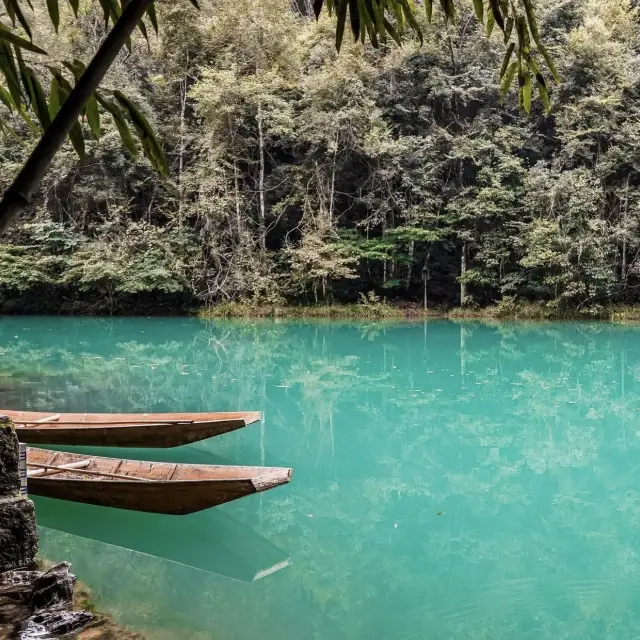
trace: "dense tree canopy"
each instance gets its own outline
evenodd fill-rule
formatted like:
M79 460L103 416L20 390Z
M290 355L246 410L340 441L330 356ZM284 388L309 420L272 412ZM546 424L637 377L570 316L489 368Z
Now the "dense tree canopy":
M553 111L547 115L544 100L533 96L529 117L518 106L518 89L503 95L499 71L505 56L504 34L496 28L488 39L471 0L457 2L455 24L436 11L430 26L423 11L415 13L424 43L407 32L401 49L389 38L376 49L344 38L339 56L335 49L336 22L323 13L316 23L312 3L283 0L218 0L197 10L181 4L158 7L159 37L136 35L108 73L104 88L120 90L138 105L165 145L169 179L163 181L144 158L133 159L122 147L114 121L101 119L101 139L86 141L86 158L80 162L70 147L61 152L24 220L1 249L0 284L5 307L42 309L64 298L68 307L107 311L247 299L265 302L330 300L355 301L368 294L423 304L478 304L529 298L590 313L611 301L635 301L639 274L638 199L638 12L627 0L538 0L537 19L564 83L550 90ZM40 21L33 40L62 58L87 57L95 50L105 29L100 5L82 5L77 19L63 10L58 37ZM1 148L3 189L25 158L36 134L14 115L15 136L6 135Z

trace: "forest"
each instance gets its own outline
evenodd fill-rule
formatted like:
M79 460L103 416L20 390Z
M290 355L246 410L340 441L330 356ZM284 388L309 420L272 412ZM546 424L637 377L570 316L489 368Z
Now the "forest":
M429 27L422 12L424 43L407 33L401 48L391 41L377 49L346 39L339 54L335 52L335 24L325 14L316 22L310 0L209 0L198 11L186 2L159 4L160 35L138 33L108 73L104 86L125 91L140 107L157 132L169 163L169 178L160 177L145 159L123 148L116 127L104 119L100 138L87 143L87 156L80 161L69 143L57 156L34 201L0 244L0 307L4 312L169 313L235 302L260 305L351 303L385 300L394 305L422 309L539 303L556 312L596 316L613 304L636 304L640 298L640 10L631 0L536 0L538 22L562 81L550 86L551 112L535 97L530 115L519 109L516 88L502 98L499 73L505 50L500 30L489 35L475 19L472 0L456 0L456 23L445 25L440 14ZM89 60L105 35L102 11L98 0L85 0L77 18L64 7L58 36L46 20L39 20L34 39L58 60ZM16 115L0 137L1 186L4 191L32 148L38 135ZM35 1L33 10L46 13L45 2Z

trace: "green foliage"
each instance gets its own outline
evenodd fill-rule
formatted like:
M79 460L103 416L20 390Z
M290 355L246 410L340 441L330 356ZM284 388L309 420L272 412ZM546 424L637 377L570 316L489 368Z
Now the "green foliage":
M25 219L32 227L13 231L11 252L27 246L34 257L26 272L39 268L49 275L25 277L21 283L13 266L4 298L22 293L75 300L104 298L108 309L134 308L151 296L170 304L258 304L356 303L369 292L393 303L416 306L497 305L504 298L522 306L535 301L568 315L637 300L640 281L640 120L637 105L640 77L636 62L639 31L637 10L622 0L586 0L568 5L560 0L538 0L533 28L524 3L515 6L525 20L533 59L545 65L531 29L546 35L564 85L546 89L555 106L551 118L533 77L522 77L532 114L525 118L504 79L519 76L518 24L503 14L504 34L489 4L482 6L483 28L476 23L479 7L471 0L456 4L456 27L448 26L446 39L434 37L434 28L444 28L443 12L434 10L432 27L423 14L414 14L425 39L422 47L395 13L385 15L404 45L375 48L344 37L339 56L335 49L335 20L322 13L317 21L292 11L289 0L221 0L196 12L184 6L158 7L160 34L150 50L140 34L132 38L132 51L115 64L95 105L86 111L85 162L79 167L71 148L62 151ZM76 60L99 43L102 11L92 7L83 26L61 11L60 36L34 29L34 40L64 60ZM0 142L4 181L19 167L35 134L13 106L12 122L19 135ZM134 153L149 124L163 141L168 179L161 180L150 162L123 152L121 141ZM71 63L54 76L51 94L63 99L80 67ZM130 128L132 113L114 92L118 91L139 105L139 129ZM491 18L497 22L489 41L485 31ZM25 65L43 75L24 53ZM148 156L156 152L147 139Z

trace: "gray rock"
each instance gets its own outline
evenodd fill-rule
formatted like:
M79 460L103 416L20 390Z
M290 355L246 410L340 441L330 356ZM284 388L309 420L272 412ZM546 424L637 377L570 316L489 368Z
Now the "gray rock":
M52 567L34 581L31 601L33 608L37 611L42 609L67 605L72 602L74 586L77 578L69 570L71 566L68 562L64 562Z
M69 634L76 633L86 627L95 618L90 612L84 611L48 611L31 616L26 622L22 624L18 636L20 640L32 640L63 636L67 636Z
M0 572L8 571L22 567L28 567L32 565L38 549L38 537L35 518L34 507L32 501L25 497L0 500Z
M19 445L17 436L12 422L5 416L0 416L0 498L17 495L20 490L19 461Z

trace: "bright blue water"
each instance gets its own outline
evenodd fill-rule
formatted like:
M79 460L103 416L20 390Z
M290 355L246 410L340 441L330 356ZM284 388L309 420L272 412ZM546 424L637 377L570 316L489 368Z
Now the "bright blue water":
M35 409L112 411L263 410L265 420L242 431L173 451L124 451L127 456L183 461L293 466L295 475L291 485L186 518L156 517L37 499L44 555L71 560L79 576L94 589L98 607L153 639L302 639L335 640L563 638L626 640L640 636L640 430L639 426L640 328L601 324L499 324L436 322L397 325L314 322L205 322L189 319L111 319L5 318L0 323L2 405Z

